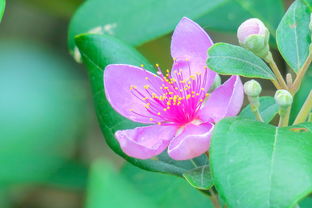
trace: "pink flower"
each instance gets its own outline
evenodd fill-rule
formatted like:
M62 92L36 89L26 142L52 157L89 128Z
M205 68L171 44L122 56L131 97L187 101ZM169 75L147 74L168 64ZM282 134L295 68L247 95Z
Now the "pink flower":
M129 156L142 159L152 158L168 148L168 155L175 160L185 160L199 156L207 151L209 147L211 133L216 122L227 116L235 116L239 111L243 102L243 87L239 76L233 76L210 94L206 93L214 81L216 73L207 68L206 64L208 48L213 44L206 32L197 24L184 16L177 26L172 37L171 48L171 54L174 60L171 72L163 74L157 65L158 71L157 75L136 66L120 64L107 65L104 74L104 80L105 92L108 100L114 109L123 116L133 121L152 125L126 130L117 131L115 135L123 151Z

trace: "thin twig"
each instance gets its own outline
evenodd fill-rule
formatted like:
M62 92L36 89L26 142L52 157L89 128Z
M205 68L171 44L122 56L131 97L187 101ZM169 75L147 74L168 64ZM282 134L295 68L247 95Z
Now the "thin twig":
M281 89L285 89L288 90L288 87L276 64L270 51L269 54L267 58L265 59L270 66L277 79L278 82ZM273 84L275 85L274 82Z
M295 120L293 124L298 124L306 121L312 109L312 90L311 90L302 107Z
M291 106L284 108L282 108L279 110L283 112L280 112L280 116L279 125L277 126L281 127L285 127L288 126L289 122L289 121Z
M214 192L212 188L210 190L209 188L210 195L210 199L212 203L215 208L222 208L219 202L218 197Z

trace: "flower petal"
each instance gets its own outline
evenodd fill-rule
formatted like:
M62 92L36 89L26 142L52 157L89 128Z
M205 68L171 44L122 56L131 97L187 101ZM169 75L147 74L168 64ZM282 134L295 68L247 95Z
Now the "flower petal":
M211 133L213 129L213 124L209 123L204 123L199 125L189 124L185 127L182 133L174 138L170 143L168 147L168 153L170 157L176 160L186 160L194 158L199 156L204 153L209 149Z
M149 96L143 86L153 84L153 86L161 86L162 82L160 78L152 73L138 67L130 65L118 64L113 64L107 66L104 72L104 83L105 93L108 100L114 109L123 116L133 121L143 123L153 123L163 121L156 116L151 114L144 106L146 103L142 100L132 94L130 87L134 85L144 96Z
M204 74L206 69L207 53L209 47L213 45L212 41L208 35L198 24L187 18L183 17L180 21L176 27L172 37L171 46L171 54L175 61L173 65L172 71L179 70L183 71L183 77L187 78L191 75L198 73ZM212 85L216 73L208 68L206 80L208 84L204 87L208 89ZM176 75L172 74L173 78ZM188 72L191 71L191 74Z
M176 27L172 37L171 46L171 54L173 58L177 58L193 60L195 61L195 59L205 65L207 58L207 53L208 49L213 43L209 36L207 34L198 24L187 18L183 17L180 21Z
M199 118L203 121L211 121L211 118L215 122L217 122L225 117L234 116L238 114L242 106L244 97L243 86L239 76L231 76L225 83L216 89L212 92L204 106L199 113Z
M123 151L128 155L132 157L142 159L146 159L151 158L159 154L166 149L170 141L174 136L178 127L172 126L167 126L151 125L153 126L142 127L138 127L134 129L116 131L115 136L119 143Z

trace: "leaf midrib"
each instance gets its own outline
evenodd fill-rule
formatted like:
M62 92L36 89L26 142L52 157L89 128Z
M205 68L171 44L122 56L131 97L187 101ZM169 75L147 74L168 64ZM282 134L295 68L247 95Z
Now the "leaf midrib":
M297 68L299 71L300 63L299 48L298 43L299 45L298 41L297 28L298 28L297 25L294 29L295 42L296 52L297 57L296 55L297 61L296 61L297 63ZM294 24L297 24L296 18L297 4L299 3L295 3L294 8L293 18Z
M226 58L235 60L240 61L242 62L250 65L261 70L262 71L266 74L273 79L275 79L273 75L270 73L268 73L268 71L266 69L259 66L255 64L254 64L251 62L240 58L229 56L216 55L212 55L208 58L210 59L217 58Z
M270 165L269 182L269 188L268 197L268 201L267 201L269 208L271 204L271 198L272 192L271 194L272 186L273 169L274 164L274 160L276 151L276 147L278 138L278 133L279 127L276 127L275 129L274 140L272 148L272 153Z

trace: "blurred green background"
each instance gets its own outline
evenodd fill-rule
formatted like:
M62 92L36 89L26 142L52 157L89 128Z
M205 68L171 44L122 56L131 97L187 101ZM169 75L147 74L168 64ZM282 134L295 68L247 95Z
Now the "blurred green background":
M171 176L147 172L127 164L106 146L96 120L86 71L83 65L76 63L68 52L67 43L68 26L71 17L83 0L8 0L6 4L6 10L0 26L0 208L76 208L85 207L92 208L117 207L209 207L210 203L203 193L193 189L182 179ZM170 34L144 44L137 48L153 63L159 63L165 67L169 67L171 63L170 52ZM224 33L221 26L221 31L207 30L215 42L223 41L237 44L235 33L231 32ZM213 14L217 13L219 17L229 17L228 10L220 9L212 14L211 18L217 18ZM272 94L270 82L262 82L267 94ZM227 20L220 19L222 26L230 24ZM287 7L292 1L285 1L283 6ZM201 18L200 24L208 20ZM210 23L212 30L216 25ZM281 67L286 65L280 61ZM245 18L244 13L240 18Z

